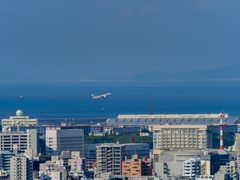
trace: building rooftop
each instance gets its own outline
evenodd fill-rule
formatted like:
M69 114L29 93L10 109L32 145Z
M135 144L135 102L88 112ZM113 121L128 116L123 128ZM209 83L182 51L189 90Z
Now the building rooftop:
M220 117L219 114L201 114L203 115L198 114L194 115L190 114L189 115L185 114L179 115L181 114L168 114L164 115L120 115L119 114L117 118L110 118L106 121L106 125L152 125L157 124L161 125L170 124L176 125L183 124L195 125L193 124L200 125L207 125L219 123L221 118L223 123L231 124L235 124L238 122L239 118L234 116L229 117L228 115L223 116L225 117Z

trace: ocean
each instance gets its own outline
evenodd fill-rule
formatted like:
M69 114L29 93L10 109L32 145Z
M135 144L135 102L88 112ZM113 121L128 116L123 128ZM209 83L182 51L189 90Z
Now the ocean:
M69 120L76 118L81 118L85 119L84 122L88 122L92 118L97 118L104 119L110 117L115 117L119 114L149 114L151 109L152 100L154 101L153 112L155 114L159 114L161 105L163 114L167 113L167 105L169 114L185 114L219 113L223 111L231 116L240 116L240 87L213 87L189 86L182 87L176 86L166 87L161 87L64 87L52 87L45 88L41 87L27 88L0 88L0 119L15 115L16 110L21 109L26 116L30 116L30 118L62 118ZM109 92L113 94L105 99L92 99L91 94L100 95Z

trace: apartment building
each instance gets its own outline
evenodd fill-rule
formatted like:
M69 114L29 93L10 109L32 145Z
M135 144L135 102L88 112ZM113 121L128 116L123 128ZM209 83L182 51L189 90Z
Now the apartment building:
M32 161L27 158L23 156L15 156L10 159L10 172L11 170L10 180L29 180L33 179L33 165Z
M240 171L240 133L235 133L235 144L236 150L235 150L237 153L237 168L239 173Z
M234 180L239 180L239 172L237 170L237 162L235 161L228 161L230 162L225 165L220 166L220 168L218 172L221 173L225 174L229 174L231 179Z
M38 153L38 134L36 130L34 129L30 129L32 130L27 130L27 132L4 132L0 134L0 145L1 143L0 150L3 151L12 151L15 144L16 147L17 145L17 147L20 152L24 152L27 149L31 148L33 151L33 156L37 155Z
M0 151L0 170L10 171L10 160L13 155L14 157L14 153L9 151Z
M183 162L183 176L186 176L192 178L196 176L196 175L200 175L200 166L201 162L200 158L193 159L195 158L191 158Z
M84 130L82 129L74 129L68 130L70 129L65 130L59 129L52 129L50 128L46 130L46 153L50 154L51 155L60 155L62 151L79 151L82 153L84 153Z
M189 149L187 150L194 149L201 149L212 148L212 133L211 126L207 125L153 125L153 149Z
M121 175L122 173L122 161L124 161L125 157L129 158L130 159L134 154L138 154L140 158L143 157L149 157L149 144L137 144L132 143L128 144L103 144L99 146L96 147L97 170L97 175L98 177L103 173L111 172L114 175Z
M135 154L131 160L127 160L122 162L122 175L127 176L152 176L152 163L151 161L147 161L147 158L143 157L140 159L139 159L137 154Z

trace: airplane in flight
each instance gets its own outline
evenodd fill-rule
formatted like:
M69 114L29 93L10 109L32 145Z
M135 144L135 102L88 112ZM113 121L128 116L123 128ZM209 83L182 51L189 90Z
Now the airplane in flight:
M106 98L108 96L112 95L112 93L108 93L100 95L94 96L96 95L91 94L92 98L93 99L97 99Z

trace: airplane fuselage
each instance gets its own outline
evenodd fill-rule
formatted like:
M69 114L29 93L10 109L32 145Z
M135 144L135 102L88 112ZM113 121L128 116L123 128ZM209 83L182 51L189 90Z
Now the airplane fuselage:
M95 96L92 94L92 99L97 99L106 98L108 96L112 95L112 93L108 93L104 94Z

